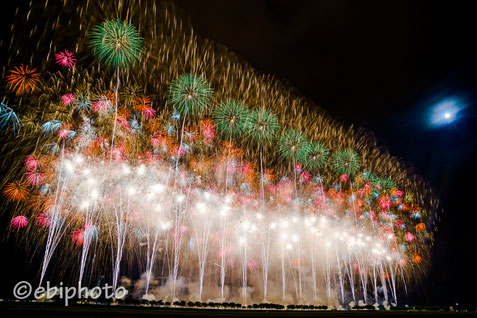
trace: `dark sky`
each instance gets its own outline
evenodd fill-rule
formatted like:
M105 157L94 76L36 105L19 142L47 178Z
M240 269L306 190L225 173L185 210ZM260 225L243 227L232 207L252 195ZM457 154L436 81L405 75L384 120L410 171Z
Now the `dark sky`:
M461 1L433 2L417 1L327 1L267 0L212 1L176 0L177 5L190 15L192 24L200 35L224 44L259 70L288 81L338 119L346 123L364 127L374 132L381 144L393 154L402 158L428 180L440 197L443 209L433 252L433 265L422 286L411 287L421 293L408 301L441 304L461 302L477 304L477 281L475 268L477 211L475 207L476 149L475 107L477 103L477 12L475 3ZM447 98L458 98L466 108L462 113L463 117L453 125L437 129L428 127L428 114L432 106Z
M374 132L381 144L393 154L402 158L428 180L440 197L443 210L433 252L433 265L422 285L410 287L420 292L408 300L413 303L448 304L457 302L477 305L477 277L475 268L477 211L475 201L477 173L474 165L477 161L475 116L477 79L477 5L469 1L376 1L226 0L176 0L177 5L190 15L192 24L200 35L224 44L260 71L271 74L290 83L336 118L346 123L364 127ZM462 112L464 116L453 125L437 129L429 128L427 115L432 106L444 98L459 98L466 107ZM13 10L3 22L3 28L10 28Z

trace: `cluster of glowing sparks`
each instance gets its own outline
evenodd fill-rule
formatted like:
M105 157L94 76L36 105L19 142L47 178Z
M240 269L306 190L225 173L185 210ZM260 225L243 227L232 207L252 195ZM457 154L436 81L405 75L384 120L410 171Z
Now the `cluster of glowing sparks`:
M59 245L68 250L67 264L78 271L73 277L82 283L91 281L99 273L108 272L114 287L119 286L121 275L127 275L127 264L132 258L143 266L145 284L142 293L166 299L269 300L279 302L342 304L352 301L397 303L399 294L406 288L407 273L424 261L415 241L425 241L426 227L421 220L421 209L412 195L400 190L394 182L364 169L360 153L350 148L329 149L321 140L312 139L300 130L291 128L272 111L264 107L250 109L243 102L230 98L215 103L213 88L201 74L185 73L171 79L167 96L169 112L163 112L143 93L130 94L127 98L119 94L119 79L115 89L91 92L87 90L62 91L57 98L61 108L73 115L66 120L53 118L39 124L37 140L45 144L24 160L24 175L3 187L3 193L10 202L19 205L11 221L11 231L32 233L43 238L46 246L40 277L41 285ZM122 20L106 20L91 30L90 43L94 57L119 73L124 69L139 62L144 54L144 40L134 26ZM40 82L37 70L22 66L13 69L7 79L10 89L17 94L30 93ZM2 103L2 126L18 131L20 123L11 109ZM66 50L55 55L57 63L68 68L77 68L75 54ZM247 157L247 151L237 146L244 141L259 149L259 161ZM263 157L270 151L275 151L280 165L288 168L274 169Z
M406 228L391 212L392 207L399 205L405 210L416 209L405 205L400 190L392 189L393 199L385 196L378 199L381 213L362 211L363 201L373 189L370 181L348 198L333 188L326 192L318 183L308 180L301 174L299 201L293 199L293 182L285 178L277 183L266 183L266 209L261 206L261 196L237 184L243 177L244 166L233 159L229 165L229 192L225 195L221 188L203 186L200 175L186 170L177 170L157 155L145 158L141 164L132 165L126 160L116 158L111 162L108 156L97 158L68 151L55 161L50 183L45 184L55 195L55 207L61 210L61 218L50 219L43 227L49 227L52 221L64 222L71 217L80 228L70 229L72 241L77 248L105 237L116 231L124 231L140 244L154 244L158 264L170 270L172 277L174 253L181 253L178 261L191 270L201 271L200 261L189 261L197 253L205 253L203 275L211 279L222 257L227 260L222 264L232 276L240 268L248 272L249 277L264 269L263 251L267 249L268 283L284 288L272 298L285 300L297 299L313 301L313 297L323 300L334 295L333 277L340 271L340 284L345 284L346 276L358 286L353 286L353 299L360 289L367 300L366 283L389 279L393 297L398 297L392 289L402 270L407 264L407 246L397 238L395 232ZM219 179L226 168L227 163L223 161L207 172ZM14 229L26 226L27 218L19 215L11 221ZM406 231L404 241L413 242L414 234ZM342 176L340 186L345 187L349 183L347 177ZM416 235L424 231L420 222L415 231ZM238 287L247 287L255 277L248 282L240 282ZM422 260L416 253L411 260L418 263ZM179 252L177 243L184 249ZM242 280L241 274L235 279ZM265 287L261 291L266 294Z

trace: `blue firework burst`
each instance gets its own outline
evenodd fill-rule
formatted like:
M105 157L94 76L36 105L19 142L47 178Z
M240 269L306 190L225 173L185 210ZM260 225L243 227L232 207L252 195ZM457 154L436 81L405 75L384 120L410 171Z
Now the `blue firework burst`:
M41 126L41 132L46 136L48 136L53 133L57 133L61 127L62 126L62 122L57 120L52 120L48 121Z
M12 108L8 107L7 105L2 102L0 104L0 131L4 130L2 129L8 130L10 126L12 127L14 134L19 131L21 126L21 122Z
M84 93L79 93L81 94L77 94L76 97L74 104L74 110L79 112L80 111L89 111L91 107L91 101L89 95L90 94Z

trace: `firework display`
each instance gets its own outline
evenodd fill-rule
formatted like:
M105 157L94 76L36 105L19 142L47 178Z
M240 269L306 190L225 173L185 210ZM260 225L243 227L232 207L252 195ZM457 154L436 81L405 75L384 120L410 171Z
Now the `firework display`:
M23 53L18 37L12 37L11 49L20 48L12 60L23 59L43 72L29 66L13 66L5 77L5 96L0 108L1 155L6 175L2 183L5 212L11 215L8 239L22 238L41 258L39 284L52 277L93 286L102 274L116 289L124 276L143 282L138 295L170 300L227 301L325 304L340 307L352 302L384 304L397 303L411 285L416 287L428 264L437 201L427 185L397 159L380 150L372 136L359 129L347 128L330 118L322 110L270 76L261 75L224 48L196 36L190 26L182 22L170 3L114 1L71 5L64 4L55 21L30 21L30 13L52 14L56 9L32 4L23 22L32 29L52 30L51 34L31 31L30 38L41 44L36 51ZM68 35L52 31L64 28L68 22Z

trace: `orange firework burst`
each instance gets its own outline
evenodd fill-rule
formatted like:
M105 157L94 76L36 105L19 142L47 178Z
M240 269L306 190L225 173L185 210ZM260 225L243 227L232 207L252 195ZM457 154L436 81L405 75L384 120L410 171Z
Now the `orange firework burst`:
M162 125L162 120L159 118L154 118L146 123L145 126L146 130L150 133L152 134L161 129Z
M23 201L27 199L29 195L28 184L25 182L16 181L6 185L3 192L5 196L9 199L9 201L15 202L18 201Z
M54 197L41 195L32 195L29 200L27 208L31 210L33 213L37 214L44 213L45 216L49 215L48 214L54 206L55 202Z
M120 100L119 97L121 96L116 96L116 93L113 91L108 91L106 94L106 98L110 101L113 106L116 106L116 101L119 105Z
M416 264L420 264L422 262L422 258L418 253L414 253L413 256L413 260Z
M267 183L271 183L273 182L275 178L274 171L273 169L265 169L262 176L264 182Z
M139 96L134 98L133 105L135 111L141 114L147 119L152 119L154 116L156 112L151 106L151 101L149 97Z
M421 232L425 231L426 227L424 223L420 223L415 226L417 232Z
M8 86L15 91L17 95L21 95L25 92L28 93L32 91L36 87L39 82L40 78L40 73L37 72L35 68L30 69L28 65L26 66L21 65L20 67L16 67L12 70L10 70L10 75L6 76Z
M149 107L151 107L151 102L149 97L139 96L137 97L135 97L133 102L133 106L136 112L143 112L143 110Z

